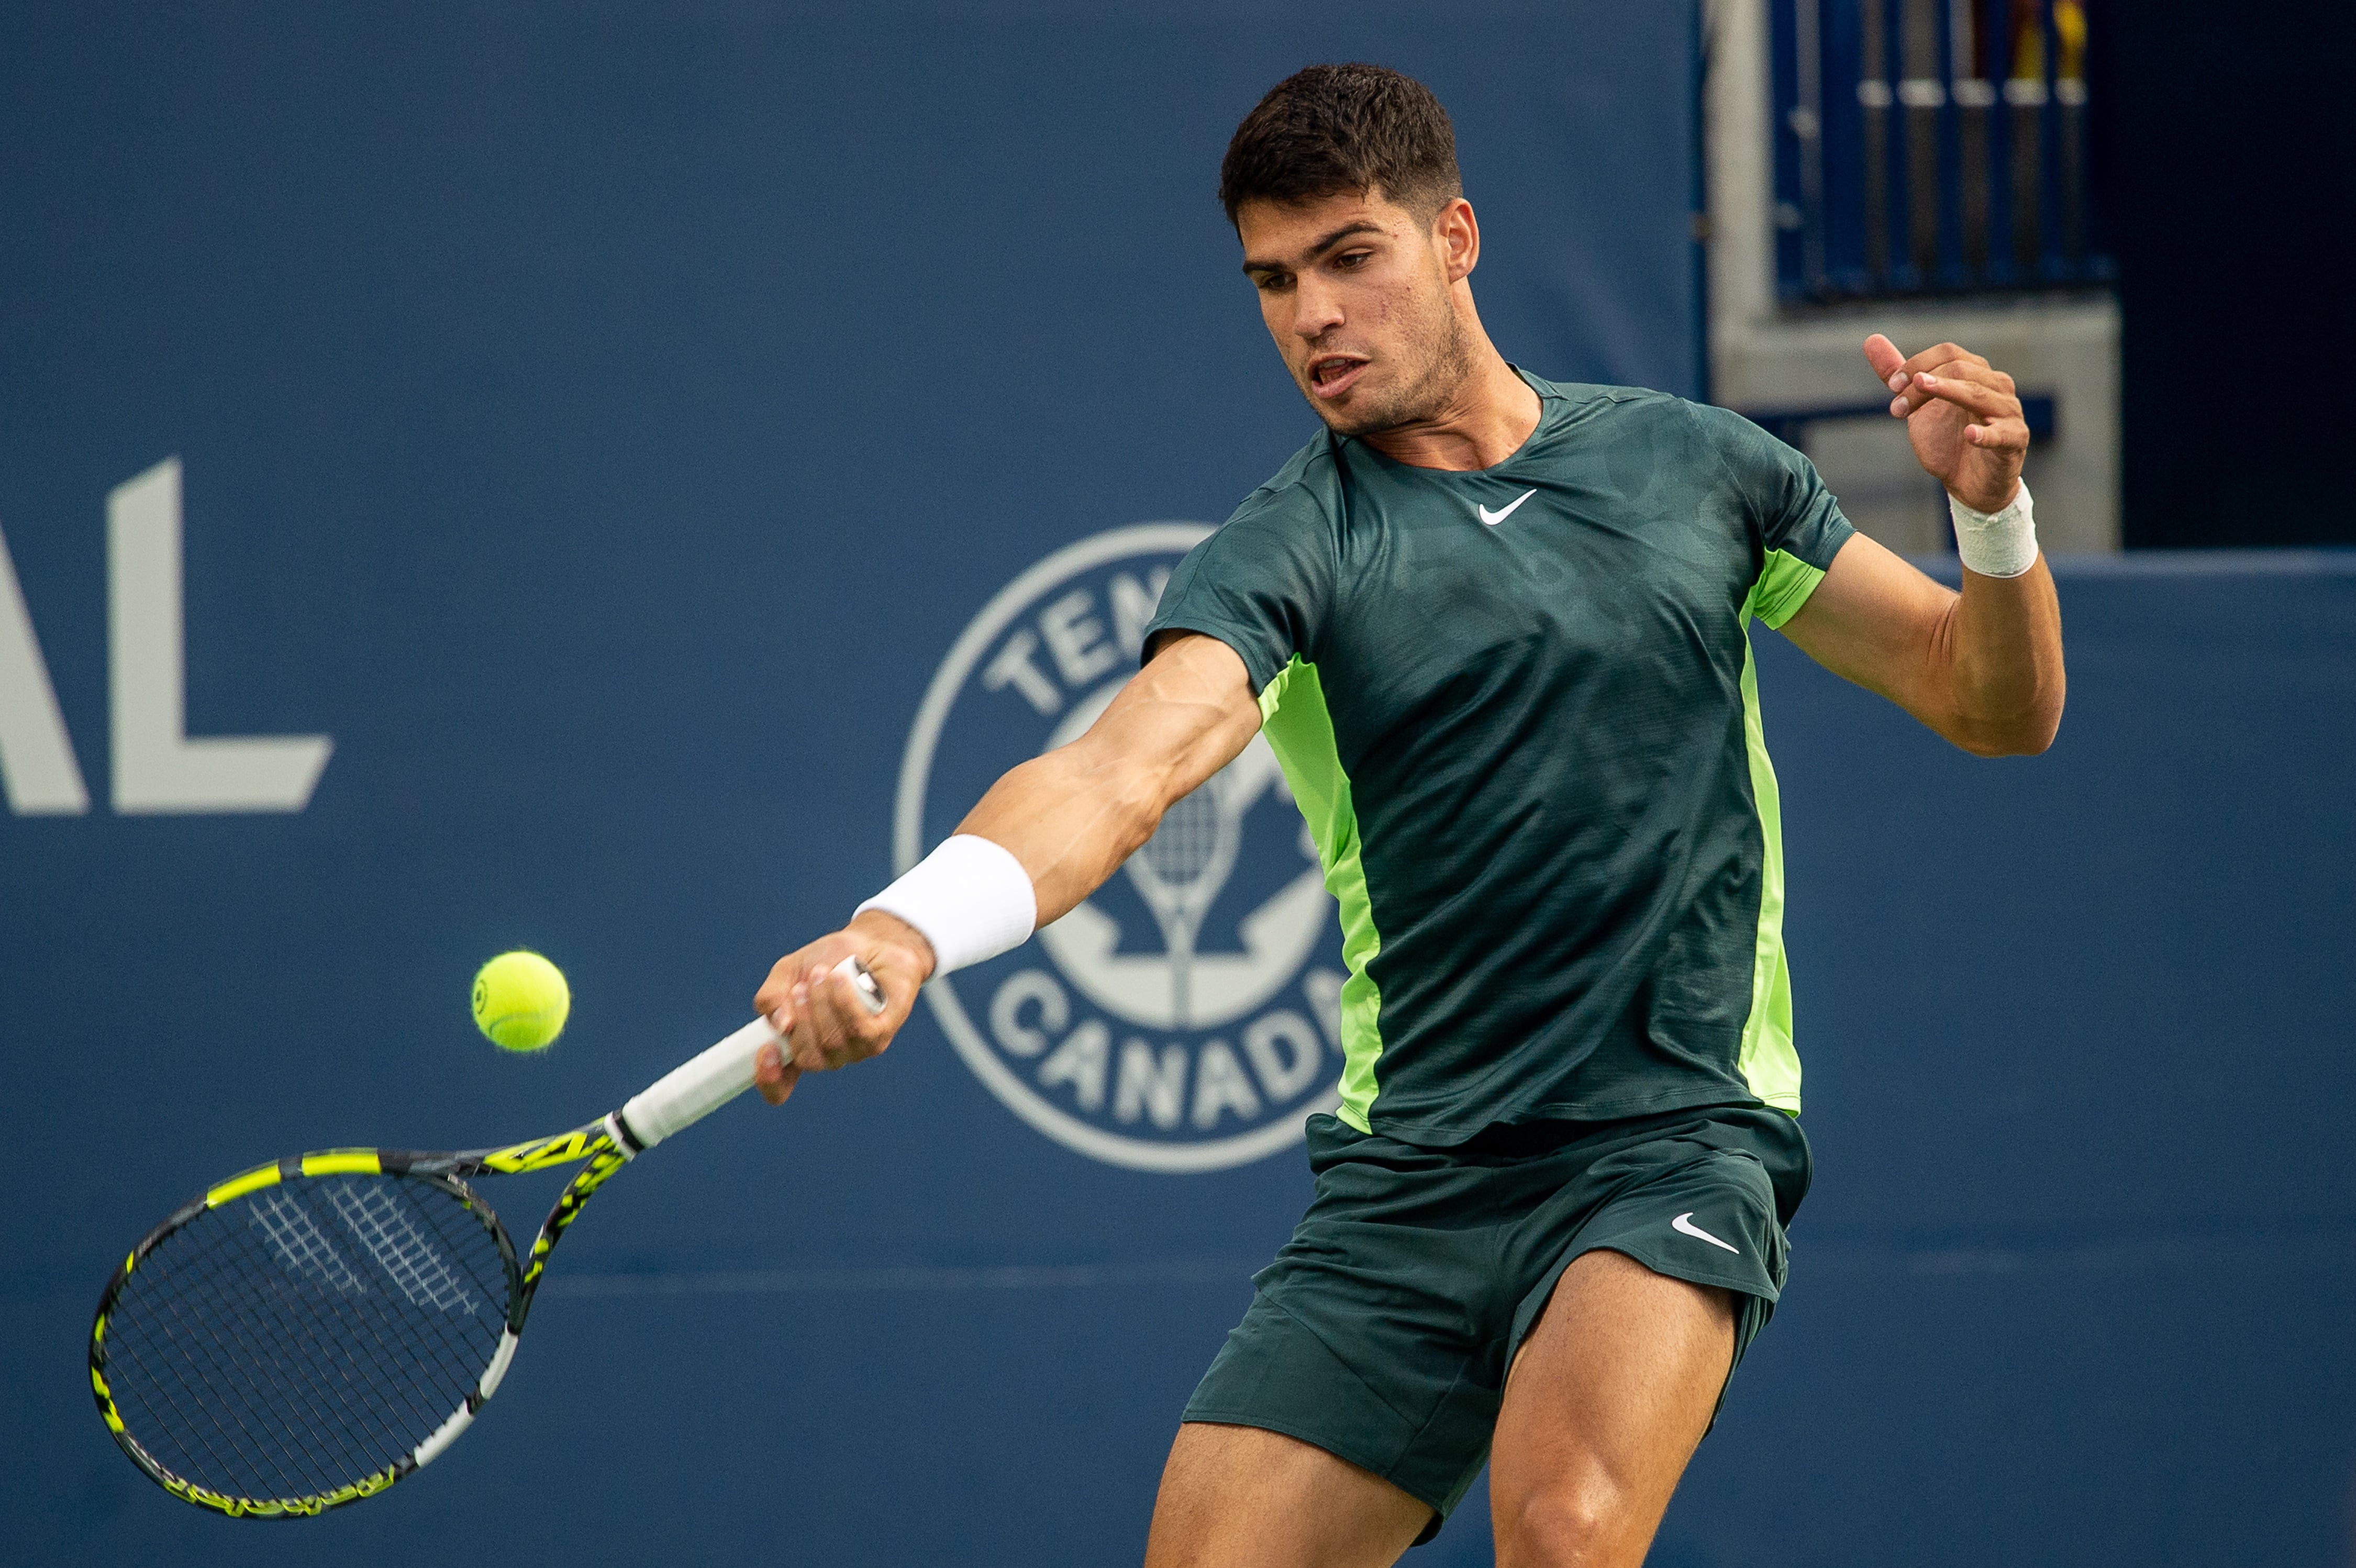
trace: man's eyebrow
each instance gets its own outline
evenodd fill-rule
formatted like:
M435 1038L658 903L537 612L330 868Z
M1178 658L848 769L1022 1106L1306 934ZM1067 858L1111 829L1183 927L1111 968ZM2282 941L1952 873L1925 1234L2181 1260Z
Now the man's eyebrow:
M1307 259L1313 260L1350 236L1365 232L1384 233L1381 224L1363 218L1346 224L1321 237L1308 249ZM1248 258L1242 263L1242 270L1248 274L1285 270L1285 263L1277 261Z

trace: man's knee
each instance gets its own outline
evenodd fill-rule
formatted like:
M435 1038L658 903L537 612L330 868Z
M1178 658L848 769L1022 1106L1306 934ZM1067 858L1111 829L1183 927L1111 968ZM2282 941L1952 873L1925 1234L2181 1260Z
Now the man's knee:
M1650 1533L1634 1516L1636 1501L1608 1484L1595 1483L1582 1486L1544 1488L1520 1500L1510 1511L1499 1509L1494 1520L1499 1568L1604 1568L1621 1563L1630 1537L1647 1541ZM1642 1561L1641 1546L1633 1561Z

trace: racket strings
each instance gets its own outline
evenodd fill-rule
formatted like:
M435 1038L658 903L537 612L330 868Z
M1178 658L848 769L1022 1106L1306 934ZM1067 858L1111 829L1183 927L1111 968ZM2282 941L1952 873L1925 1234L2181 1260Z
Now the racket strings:
M260 1315L240 1286L256 1260L225 1246L187 1255L188 1290L157 1297L168 1305L172 1320L166 1357L141 1357L138 1368L168 1393L175 1411L185 1412L182 1395L208 1416L207 1450L217 1469L251 1478L244 1487L226 1487L209 1474L180 1468L194 1462L185 1434L172 1433L181 1448L180 1463L150 1449L166 1468L214 1489L245 1496L306 1496L321 1489L303 1466L289 1466L288 1453L302 1452L325 1472L353 1478L382 1467L366 1460L399 1445L405 1428L415 1426L433 1413L412 1397L402 1400L404 1409L378 1409L364 1402L313 1337L284 1334L284 1325ZM284 1423L282 1444L263 1441L267 1434L240 1417L257 1406L275 1412ZM219 1464L229 1455L245 1463L242 1473ZM323 1390L336 1408L329 1412L313 1397ZM209 1304L215 1314L189 1311L190 1303ZM195 1370L195 1387L171 1374ZM176 1352L187 1364L175 1369L169 1357ZM382 1337L372 1337L381 1355Z
M179 1295L157 1294L155 1304L161 1309L153 1344L146 1336L125 1334L113 1354L117 1369L128 1358L132 1375L114 1372L117 1403L133 1433L167 1469L215 1490L228 1490L215 1473L199 1471L187 1456L190 1430L199 1432L211 1453L233 1452L244 1461L251 1484L233 1490L244 1496L304 1496L309 1490L302 1476L288 1469L279 1450L256 1445L247 1429L235 1423L231 1402L263 1396L275 1402L305 1429L300 1435L315 1454L348 1463L348 1445L337 1432L321 1428L291 1395L283 1367L250 1359L244 1369L234 1368L215 1353L220 1324L202 1322L185 1310ZM232 1310L236 1329L254 1339L262 1329L250 1314ZM160 1423L157 1397L184 1425Z
M203 1212L161 1242L126 1279L104 1338L111 1389L128 1432L163 1469L226 1496L267 1499L318 1497L381 1471L408 1455L455 1412L487 1367L504 1327L510 1276L491 1221L447 1187L414 1177L349 1176L293 1181Z
M277 1451L256 1446L244 1428L223 1422L224 1404L217 1391L239 1389L241 1380L213 1351L213 1340L204 1326L191 1321L177 1300L168 1303L172 1322L165 1333L168 1345L132 1351L137 1379L116 1378L119 1407L123 1403L123 1383L134 1397L160 1391L174 1414L185 1422L200 1415L211 1452L233 1451L245 1461L256 1483L241 1490L239 1496L303 1496L307 1491L303 1477L289 1470ZM125 1410L126 1423L166 1468L217 1490L228 1490L209 1474L185 1475L192 1467L184 1454L190 1445L184 1433L132 1418ZM292 1400L284 1376L272 1375L267 1393L295 1414L306 1430L302 1435L317 1455L337 1454L348 1446L337 1433L319 1428ZM185 1378L168 1376L172 1356L181 1357L193 1365L195 1387ZM183 1454L155 1454L158 1431L170 1431ZM140 1398L151 1418L157 1413L154 1398Z
M311 1219L305 1207L283 1191L273 1189L256 1194L250 1201L250 1219L259 1228L289 1273L310 1275L346 1294L359 1294L364 1286L339 1252Z
M443 1311L477 1312L479 1301L459 1278L443 1251L429 1241L402 1205L380 1183L352 1185L330 1190L330 1201L348 1227L412 1304Z
M244 1369L257 1387L255 1391L303 1429L313 1454L323 1457L332 1452L345 1455L337 1466L348 1479L382 1468L382 1462L368 1463L376 1454L405 1452L414 1442L404 1442L411 1431L429 1431L445 1418L453 1406L427 1397L413 1384L391 1384L383 1391L399 1396L378 1406L368 1403L330 1340L308 1334L273 1348L274 1355L254 1356ZM209 1298L237 1306L236 1326L252 1348L268 1345L276 1326L260 1316L233 1289L224 1289L219 1276L235 1256L225 1250L204 1259L214 1277L205 1282ZM380 1313L366 1311L345 1314L348 1350L355 1348L386 1365L393 1365L402 1348L386 1340ZM480 1368L445 1351L435 1356L446 1382L467 1387ZM327 1412L305 1395L323 1389L331 1396L336 1410ZM327 1187L331 1206L342 1210L337 1187ZM223 1343L216 1337L198 1340L209 1348ZM220 1360L208 1352L208 1359L218 1369ZM339 1414L340 1423L326 1419Z
M266 1369L273 1374L271 1393L285 1402L281 1407L301 1421L325 1446L347 1442L348 1434L321 1429L315 1412L295 1398L305 1383L287 1380L284 1374L291 1371L315 1388L325 1388L334 1395L340 1409L350 1416L352 1428L393 1441L400 1431L385 1412L354 1402L354 1391L332 1359L323 1356L324 1342L307 1335L294 1340L295 1357L280 1357ZM255 1316L233 1290L221 1289L219 1277L223 1258L215 1256L202 1260L217 1277L208 1280L208 1289L218 1299L237 1308L239 1326L253 1337L247 1343L261 1344L271 1331L271 1326ZM412 1389L402 1387L409 1423L434 1418L436 1411L418 1402ZM356 1325L366 1331L374 1352L382 1357L391 1350L365 1316ZM444 1361L444 1369L454 1375L463 1374L465 1367Z
M198 1262L207 1270L206 1296L236 1309L241 1326L258 1341L270 1331L270 1326L253 1315L248 1303L233 1289L224 1288L228 1276L224 1266L230 1260L227 1252L198 1255ZM335 1375L337 1369L320 1360L321 1341L307 1337L297 1339L296 1348L305 1353L297 1370L306 1370L348 1403L349 1386ZM368 1331L374 1348L380 1354L390 1351L368 1317L359 1318L358 1326ZM455 1375L466 1371L464 1362L444 1359L445 1369ZM413 1413L422 1416L430 1412L424 1406L416 1406ZM338 1286L339 1294L359 1294L366 1286L346 1293ZM335 1202L336 1190L329 1188L330 1203Z

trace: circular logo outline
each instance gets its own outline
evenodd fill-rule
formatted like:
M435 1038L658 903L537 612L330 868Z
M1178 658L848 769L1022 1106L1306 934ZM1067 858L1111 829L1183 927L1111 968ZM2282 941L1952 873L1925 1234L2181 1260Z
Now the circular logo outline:
M948 714L982 657L1001 633L1049 589L1075 575L1134 553L1188 550L1215 531L1210 523L1162 521L1114 528L1060 548L1028 568L993 596L956 640L928 685L909 731L896 790L893 835L894 875L904 875L923 857L923 816L930 771ZM1197 1143L1159 1143L1110 1133L1065 1112L1024 1082L992 1051L953 989L952 977L942 975L923 988L937 1021L968 1067L999 1100L1033 1129L1074 1150L1114 1165L1164 1174L1196 1174L1253 1163L1304 1140L1307 1115L1334 1111L1340 1104L1339 1083L1292 1116L1284 1116L1247 1132Z

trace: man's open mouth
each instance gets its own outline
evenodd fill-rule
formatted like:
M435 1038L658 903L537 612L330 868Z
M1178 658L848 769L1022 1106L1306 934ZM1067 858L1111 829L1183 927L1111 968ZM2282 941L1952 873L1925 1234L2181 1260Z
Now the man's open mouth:
M1320 397L1330 398L1341 395L1355 381L1370 362L1365 359L1345 355L1324 355L1312 360L1308 365L1308 376L1312 391Z

